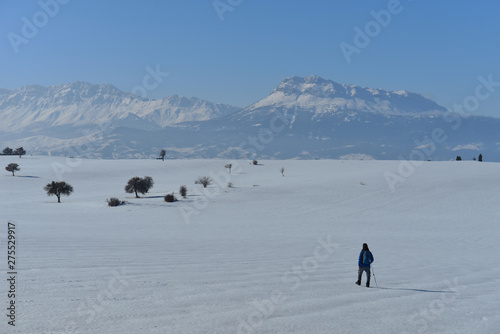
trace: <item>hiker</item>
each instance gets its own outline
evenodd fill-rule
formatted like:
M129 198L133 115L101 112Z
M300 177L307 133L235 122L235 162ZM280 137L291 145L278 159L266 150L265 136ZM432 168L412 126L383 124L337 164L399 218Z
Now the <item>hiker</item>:
M371 264L374 260L373 256L368 247L367 243L364 243L361 252L359 256L358 265L359 268L358 273L358 279L356 282L357 285L361 285L362 273L365 272L367 277L366 287L370 287L370 280L371 276L370 267Z

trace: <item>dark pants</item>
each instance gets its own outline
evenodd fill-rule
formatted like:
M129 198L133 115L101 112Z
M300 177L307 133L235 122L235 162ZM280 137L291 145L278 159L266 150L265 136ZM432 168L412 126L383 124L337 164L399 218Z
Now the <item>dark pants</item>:
M359 267L358 274L358 282L362 283L361 282L363 272L366 272L367 280L367 284L371 283L370 282L371 273L370 268L370 267Z

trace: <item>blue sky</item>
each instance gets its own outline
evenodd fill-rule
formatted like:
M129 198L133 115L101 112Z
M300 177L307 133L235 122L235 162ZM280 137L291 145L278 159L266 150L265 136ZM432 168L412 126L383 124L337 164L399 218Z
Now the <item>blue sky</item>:
M31 84L49 85L77 81L112 84L124 91L131 91L142 83L151 68L170 73L146 93L148 97L159 98L174 94L197 97L244 107L264 97L286 77L316 75L342 83L393 90L404 89L422 94L449 108L475 95L479 75L500 83L500 2L489 0L474 2L401 0L349 1L313 0L306 1L264 0L217 0L224 12L215 10L214 0L147 0L143 1L113 0L50 0L32 1L0 0L0 87L12 89ZM494 90L476 106L468 113L500 116L500 86L494 86ZM340 46L342 42L355 47L356 26L366 35L366 27L371 28L370 42L357 43L357 53L352 53L348 62ZM391 13L390 20L378 24L371 12ZM33 25L37 31L30 30L28 25Z

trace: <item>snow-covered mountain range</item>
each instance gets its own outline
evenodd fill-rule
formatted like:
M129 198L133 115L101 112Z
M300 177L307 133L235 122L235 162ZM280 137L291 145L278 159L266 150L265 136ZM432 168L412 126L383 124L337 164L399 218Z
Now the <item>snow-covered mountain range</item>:
M317 114L333 113L347 110L351 110L398 115L419 114L425 113L430 114L447 111L433 101L425 98L421 95L404 91L389 91L377 89L365 88L354 85L341 84L315 76L311 76L304 78L295 76L283 80L279 86L268 96L253 105L249 110L270 107L274 108L279 107L308 109Z
M188 121L202 121L232 113L241 109L227 105L174 95L159 100L145 99L131 93L126 93L109 84L95 85L83 82L75 82L70 84L45 87L37 85L26 86L14 91L0 90L0 131L9 131L16 132L29 129L43 129L48 127L67 126L75 127L110 123L114 126L122 126L134 128L157 129Z
M46 87L33 85L14 90L0 89L0 145L14 147L23 146L30 153L109 158L156 157L161 149L167 149L167 157L228 158L360 158L393 159L409 158L450 160L461 154L466 159L471 159L481 153L490 160L500 161L500 119L489 117L468 117L454 115L433 101L418 94L405 91L391 91L341 84L315 76L303 77L294 76L283 80L268 96L244 109L223 104L175 95L158 100L146 99L120 90L111 85L95 85L82 82Z

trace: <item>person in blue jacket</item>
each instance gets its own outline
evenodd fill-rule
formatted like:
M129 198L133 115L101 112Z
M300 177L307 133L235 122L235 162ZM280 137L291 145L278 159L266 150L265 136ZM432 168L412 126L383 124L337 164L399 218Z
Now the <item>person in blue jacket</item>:
M366 287L370 287L370 281L371 275L370 266L371 264L374 260L374 258L368 247L367 243L364 243L361 252L359 256L358 263L359 270L358 271L358 279L356 282L357 285L361 285L362 272L366 272L367 278Z

